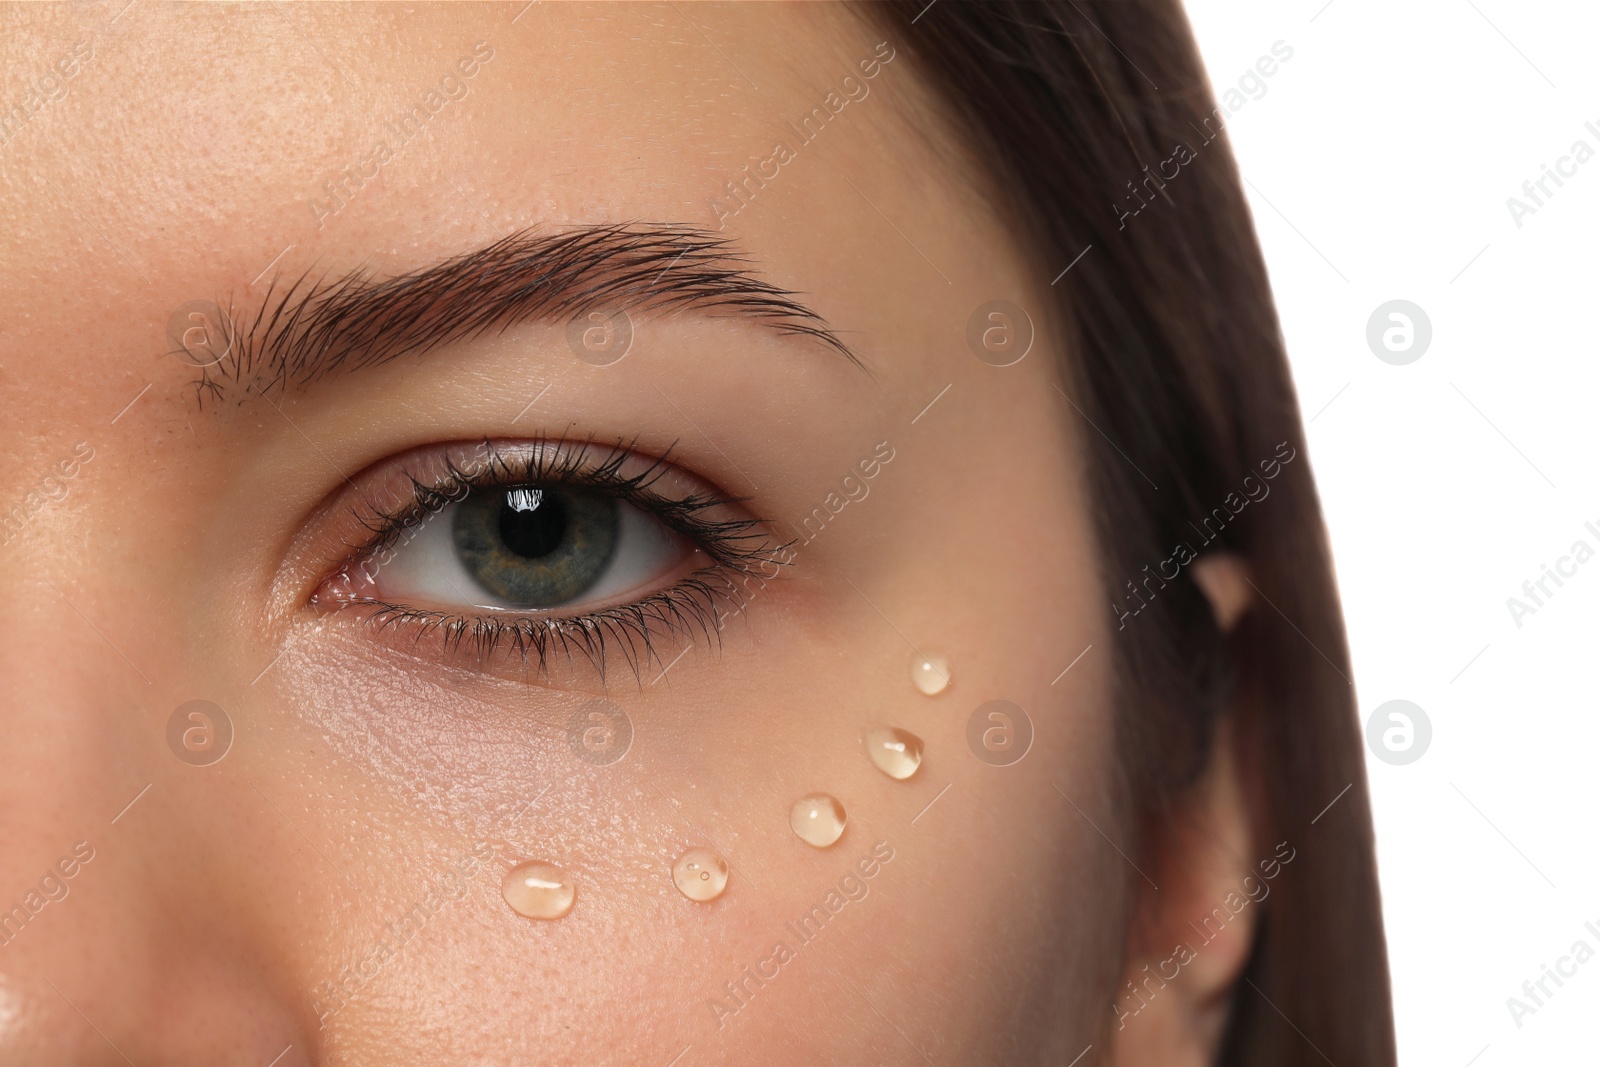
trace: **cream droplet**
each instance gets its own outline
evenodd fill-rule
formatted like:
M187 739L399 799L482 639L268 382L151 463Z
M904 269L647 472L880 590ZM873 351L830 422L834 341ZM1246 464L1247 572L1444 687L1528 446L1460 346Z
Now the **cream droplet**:
M911 679L918 690L927 696L935 696L948 687L950 680L948 662L944 657L936 655L917 656L911 663Z
M836 842L845 830L846 814L838 800L828 794L814 794L803 798L794 805L791 812L791 827L796 835L809 844L818 848L825 848Z
M502 883L503 895L510 908L526 918L550 920L564 918L572 909L576 896L576 885L568 874L560 868L545 862L533 861L518 865L506 874Z
M703 902L712 900L721 895L726 888L729 876L729 868L726 860L714 850L704 847L695 847L686 851L675 860L672 870L674 883L683 895L691 900Z
M921 739L905 730L884 726L878 726L867 729L863 735L863 741L870 759L877 768L892 779L903 780L909 778L919 769L924 746Z

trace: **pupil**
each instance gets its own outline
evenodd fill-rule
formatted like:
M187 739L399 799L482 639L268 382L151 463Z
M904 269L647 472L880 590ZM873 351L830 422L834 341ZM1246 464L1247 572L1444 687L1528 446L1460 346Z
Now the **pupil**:
M548 555L562 545L568 529L568 509L561 495L545 491L514 490L507 494L499 509L498 532L506 548L515 555L527 559L537 559Z

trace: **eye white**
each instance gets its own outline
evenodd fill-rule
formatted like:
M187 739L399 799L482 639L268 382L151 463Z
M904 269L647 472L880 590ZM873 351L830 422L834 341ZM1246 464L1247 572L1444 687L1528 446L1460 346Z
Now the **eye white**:
M530 609L500 600L476 581L459 556L452 531L459 503L452 503L402 532L394 544L366 566L377 598L390 602L442 608L481 608L533 613L543 609ZM661 577L685 556L689 548L681 537L637 506L618 500L617 544L610 560L595 581L576 598L555 606L567 610L617 601ZM549 490L517 489L508 494L508 503L519 510L531 510L539 502L530 495Z

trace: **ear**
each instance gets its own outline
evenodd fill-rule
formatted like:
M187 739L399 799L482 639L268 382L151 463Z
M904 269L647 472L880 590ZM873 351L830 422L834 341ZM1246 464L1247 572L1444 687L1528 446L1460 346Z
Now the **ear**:
M1229 1016L1233 990L1253 946L1262 901L1271 889L1254 866L1257 848L1247 796L1253 794L1232 708L1219 719L1208 764L1199 778L1152 831L1155 888L1144 881L1129 938L1123 982L1115 992L1111 1063L1120 1067L1153 1064L1194 1067L1213 1063ZM1212 605L1219 627L1230 632L1254 601L1245 563L1234 556L1213 555L1194 561L1191 572Z
M1219 627L1225 633L1230 633L1255 601L1255 588L1249 577L1248 567L1242 559L1229 553L1210 553L1195 560L1190 567L1191 574L1210 604Z

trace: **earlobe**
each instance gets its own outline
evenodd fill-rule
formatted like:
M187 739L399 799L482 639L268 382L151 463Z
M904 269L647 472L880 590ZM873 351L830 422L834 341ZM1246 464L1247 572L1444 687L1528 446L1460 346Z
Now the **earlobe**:
M1122 983L1114 993L1111 1061L1120 1067L1158 1063L1199 1067L1213 1062L1229 1018L1233 990L1250 955L1266 897L1252 856L1256 850L1235 732L1229 718L1220 722L1207 769L1153 832L1155 889L1145 883L1130 936Z
M1224 552L1213 552L1198 558L1191 566L1191 573L1210 604L1219 628L1225 633L1230 633L1240 620L1253 606L1256 596L1255 588L1250 578L1248 565L1238 556Z

